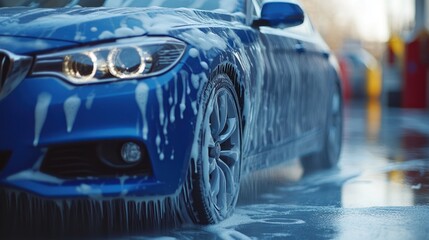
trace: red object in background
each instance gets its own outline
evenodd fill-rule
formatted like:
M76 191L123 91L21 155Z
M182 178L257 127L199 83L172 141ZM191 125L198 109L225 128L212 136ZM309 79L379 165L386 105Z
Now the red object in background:
M340 70L341 76L342 85L343 93L343 99L346 101L350 100L350 99L352 96L352 90L350 85L349 72L347 62L343 59L339 59Z
M402 107L407 108L427 108L427 84L429 65L429 33L426 31L424 31L417 35L417 37L413 41L406 44L406 48L405 65L406 67L405 72L404 85L402 99Z

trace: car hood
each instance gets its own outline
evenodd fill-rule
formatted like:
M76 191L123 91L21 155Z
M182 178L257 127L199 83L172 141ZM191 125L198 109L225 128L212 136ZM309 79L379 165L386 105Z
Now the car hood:
M244 17L240 15L232 15L219 13L215 13L189 9L144 8L74 8L52 9L24 8L20 7L18 8L4 8L0 9L0 35L4 36L26 38L51 40L82 44L99 41L103 41L121 38L146 35L150 34L157 35L167 35L175 29L189 26L210 24L225 25L231 25L235 22L240 22L244 21Z

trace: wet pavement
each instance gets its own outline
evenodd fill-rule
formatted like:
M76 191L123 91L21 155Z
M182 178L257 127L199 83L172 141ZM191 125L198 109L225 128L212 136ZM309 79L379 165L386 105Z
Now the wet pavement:
M132 239L402 239L429 239L429 111L392 109L384 108L378 103L354 103L349 105L345 111L345 121L343 150L338 169L316 173L308 176L303 176L303 171L298 160L270 170L266 170L248 177L243 182L239 205L234 215L229 219L215 226L205 227L187 226L150 235L132 237Z

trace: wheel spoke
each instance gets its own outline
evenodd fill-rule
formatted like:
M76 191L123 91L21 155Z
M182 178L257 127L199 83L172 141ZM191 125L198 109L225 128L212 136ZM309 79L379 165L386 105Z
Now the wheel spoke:
M220 95L218 100L219 102L219 115L220 121L219 130L219 134L224 131L226 123L227 123L228 113L227 95L225 94L221 94L223 95Z
M240 152L238 151L240 150L232 149L230 150L225 150L221 151L220 158L229 166L233 166L238 161Z
M215 170L213 172L210 176L211 176L210 182L211 188L211 192L213 197L217 198L218 193L219 195L220 187L220 178L219 173L220 171L217 166L215 166Z
M220 115L219 105L217 100L214 101L213 111L210 116L210 118L211 132L212 136L217 137L219 134L221 130L220 123Z
M220 187L216 197L217 197L218 203L218 205L221 210L221 211L225 211L227 208L227 186L227 181L225 176L223 172L219 170L219 185Z
M212 135L211 131L207 131L209 132L208 145L210 147L215 147L216 143L215 144L213 133Z
M218 165L221 170L221 171L225 177L226 183L230 183L225 185L225 194L227 202L228 204L230 199L228 199L234 191L233 191L235 188L235 180L232 172L230 168L222 161L218 161Z
M231 137L234 133L237 127L237 125L236 118L232 118L228 119L227 127L219 137L219 142L222 143L223 143Z
M214 158L210 157L209 162L209 174L212 174L216 168L217 164L216 163L217 160Z

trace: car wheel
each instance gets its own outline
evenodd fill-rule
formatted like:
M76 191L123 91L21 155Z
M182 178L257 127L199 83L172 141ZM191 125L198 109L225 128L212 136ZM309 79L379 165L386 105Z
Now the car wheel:
M187 200L188 210L194 223L201 224L213 224L223 220L231 215L235 207L238 197L241 173L242 142L241 135L241 118L237 95L231 82L226 75L219 75L209 82L208 86L204 92L202 101L203 117L199 138L198 158L195 163L191 161L189 174L190 176L185 184L185 192Z
M342 142L342 128L343 124L342 109L342 99L340 89L336 84L328 106L328 114L326 124L324 131L324 145L321 151L307 155L301 158L301 162L304 168L304 173L310 173L322 169L328 169L336 166L338 162L341 150Z

